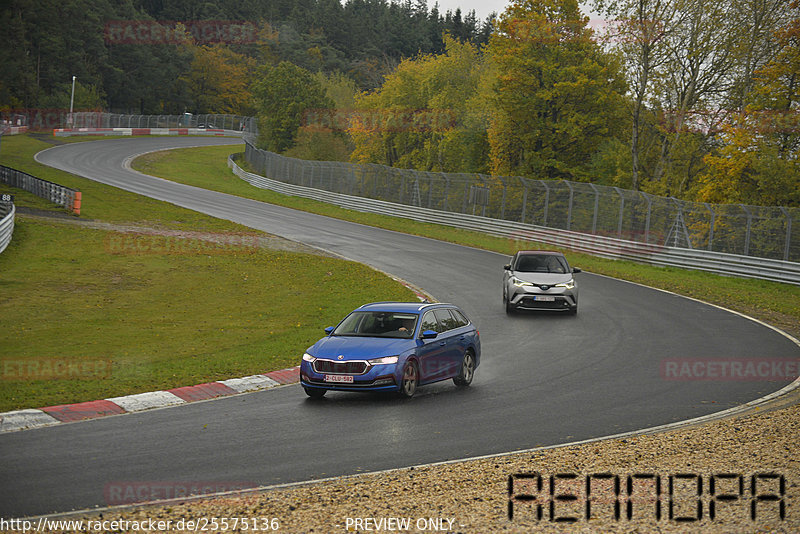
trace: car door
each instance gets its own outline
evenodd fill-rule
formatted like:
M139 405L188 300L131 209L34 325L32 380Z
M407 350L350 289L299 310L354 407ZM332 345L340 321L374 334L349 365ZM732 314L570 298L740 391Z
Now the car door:
M419 364L420 383L425 383L439 380L446 376L449 366L446 353L448 348L446 340L442 338L443 327L439 322L433 310L429 310L423 315L419 331L418 348L417 352ZM422 333L427 330L433 330L439 334L436 338L430 339L422 339Z
M442 368L442 373L441 378L449 378L457 375L460 371L461 362L466 346L466 341L459 324L459 320L446 308L439 308L434 311L438 322L441 326L443 331L438 337L442 341L441 345L445 348L441 358Z

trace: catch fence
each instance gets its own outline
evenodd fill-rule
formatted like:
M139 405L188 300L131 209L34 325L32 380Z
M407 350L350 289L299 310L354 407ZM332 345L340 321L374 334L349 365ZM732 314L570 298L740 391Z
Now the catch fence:
M279 181L333 192L446 212L476 215L489 218L623 240L641 244L721 253L796 262L800 262L800 208L772 207L699 203L652 195L644 192L580 182L538 180L522 177L489 176L480 174L428 172L395 168L382 165L323 161L310 161L287 157L256 148L250 140L246 140L245 159L257 173Z

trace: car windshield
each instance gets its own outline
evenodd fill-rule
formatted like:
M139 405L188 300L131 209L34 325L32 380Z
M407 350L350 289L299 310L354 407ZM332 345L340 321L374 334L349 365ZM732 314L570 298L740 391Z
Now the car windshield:
M519 272L531 272L554 273L564 274L570 271L565 259L561 256L546 254L531 254L529 255L521 255L517 260L515 270Z
M415 329L418 315L411 313L368 311L357 311L352 313L339 324L331 335L336 336L353 336L399 338L411 338Z

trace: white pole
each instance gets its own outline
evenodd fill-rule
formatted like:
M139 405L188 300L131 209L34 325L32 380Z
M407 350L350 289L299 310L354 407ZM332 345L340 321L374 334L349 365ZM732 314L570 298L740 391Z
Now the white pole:
M72 88L70 104L70 108L68 120L68 124L71 128L72 127L73 123L73 110L74 98L75 86L76 76L72 75Z

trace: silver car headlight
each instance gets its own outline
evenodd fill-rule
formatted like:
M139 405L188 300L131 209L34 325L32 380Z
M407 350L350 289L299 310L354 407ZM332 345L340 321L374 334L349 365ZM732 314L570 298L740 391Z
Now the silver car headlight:
M564 288L569 289L574 289L575 285L574 279L572 279L568 281L568 282L556 284L554 287Z
M516 277L511 276L511 280L513 284L519 287L526 286L533 286L533 284L529 282L524 281Z
M302 359L307 362L313 363L316 359L316 358L311 355L307 353L304 353Z
M397 356L389 356L374 359L366 360L371 365L397 364L399 357Z

